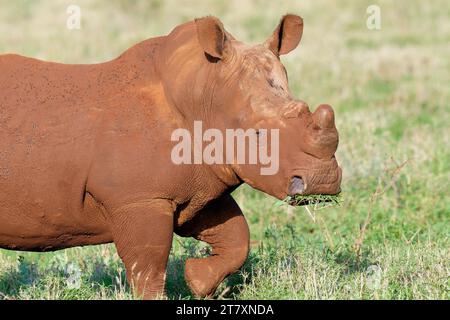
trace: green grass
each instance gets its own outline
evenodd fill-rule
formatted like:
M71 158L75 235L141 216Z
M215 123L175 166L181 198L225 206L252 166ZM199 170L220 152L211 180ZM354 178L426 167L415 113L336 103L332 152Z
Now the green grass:
M116 56L139 40L167 32L178 23L209 14L219 15L228 30L238 38L252 43L261 42L269 35L282 14L292 12L301 14L305 21L304 35L298 50L283 58L294 94L309 103L313 110L319 103L330 103L335 109L340 141L337 158L343 169L342 192L346 199L341 205L323 208L279 206L277 200L243 185L233 195L242 208L250 225L252 249L248 260L240 272L229 277L218 289L217 298L242 299L450 299L450 196L450 113L449 60L450 26L447 1L378 1L382 14L382 30L370 31L365 28L365 9L373 2L343 0L336 4L325 0L276 2L267 0L197 2L159 1L77 1L83 11L82 30L69 32L65 28L65 9L72 1L0 1L0 52L14 52L61 62L80 63L103 61ZM0 299L132 299L123 268L112 244L94 247L76 248L48 254L29 253L0 250ZM169 299L193 299L183 279L184 261L189 257L207 255L208 247L194 240L175 237L168 267L167 292ZM73 285L72 278L79 274L82 281Z
M299 195L289 196L280 203L286 203L293 206L303 206L305 205L312 206L316 209L333 206L339 206L342 202L342 195L327 195L317 194L315 195Z

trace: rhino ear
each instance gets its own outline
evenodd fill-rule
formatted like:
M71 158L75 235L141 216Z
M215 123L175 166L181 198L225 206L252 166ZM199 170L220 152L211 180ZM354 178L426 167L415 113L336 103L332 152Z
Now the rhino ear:
M302 37L303 29L303 20L300 16L289 14L283 16L280 23L275 30L271 37L265 42L265 46L273 52L277 56L281 55L286 54L295 49L298 45Z
M220 20L211 16L210 16L194 20L195 21L197 32L198 39L204 51L209 55L215 58L219 59L223 59L224 55L227 38L223 25Z

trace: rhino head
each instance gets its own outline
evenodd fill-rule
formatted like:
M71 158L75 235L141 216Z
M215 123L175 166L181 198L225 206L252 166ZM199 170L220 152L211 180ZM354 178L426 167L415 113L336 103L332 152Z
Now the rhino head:
M339 194L342 172L335 158L338 142L338 132L335 125L334 111L328 104L319 105L313 113L306 103L295 98L289 88L287 72L279 57L295 49L301 40L303 29L303 21L301 17L289 14L284 16L272 35L263 44L247 45L237 40L225 30L222 24L217 18L209 17L198 19L182 28L177 28L168 36L173 38L163 50L165 70L172 70L165 79L166 89L172 104L176 106L187 120L202 120L207 128L217 128L222 131L231 128L253 129L256 136L274 129L278 130L278 141L276 147L273 141L265 146L269 154L275 152L279 152L279 162L271 174L261 174L262 164L231 163L215 169L223 179L225 174L231 174L255 188L281 199L288 195L331 194Z

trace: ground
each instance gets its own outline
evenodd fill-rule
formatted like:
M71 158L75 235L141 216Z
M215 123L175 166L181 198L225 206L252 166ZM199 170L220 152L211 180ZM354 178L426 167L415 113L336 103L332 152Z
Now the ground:
M230 277L218 290L216 298L225 299L450 299L450 251L449 231L450 205L449 189L450 171L450 58L449 1L322 1L281 1L263 0L201 1L51 0L19 1L0 0L0 53L13 52L44 59L70 63L93 63L112 59L138 41L168 32L179 23L210 14L220 17L227 29L239 39L253 43L261 42L270 35L282 14L289 12L300 14L306 22L301 46L293 53L283 58L294 94L314 107L322 103L330 103L335 109L340 141L337 157L344 171L342 186L344 202L341 207L318 210L280 206L274 198L243 186L233 193L249 221L252 237L252 251L242 271ZM131 299L131 294L125 280L124 269L112 244L41 254L0 250L0 299ZM175 237L168 268L167 291L169 299L192 299L183 279L183 265L186 257L206 255L209 249L193 240ZM81 30L66 29L68 4L78 4L82 10ZM368 30L366 8L373 3L381 8L381 30Z

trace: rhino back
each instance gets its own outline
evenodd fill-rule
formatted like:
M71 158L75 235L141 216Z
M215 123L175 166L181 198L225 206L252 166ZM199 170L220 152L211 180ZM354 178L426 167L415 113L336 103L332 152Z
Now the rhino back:
M94 141L93 131L101 111L96 105L95 85L94 81L101 77L101 67L84 65L77 66L49 63L14 55L2 55L0 59L0 220L0 233L17 232L19 227L22 235L34 235L38 226L42 235L50 231L74 222L83 203L84 195L84 188Z
M109 226L104 212L134 197L173 197L184 203L196 190L186 193L183 188L176 187L185 181L191 181L193 173L184 166L175 166L170 161L172 143L170 139L173 130L184 126L184 119L169 104L162 84L155 66L160 65L157 57L160 45L166 38L162 37L144 41L128 50L118 58L107 63L91 65L69 65L45 62L15 55L0 55L0 247L13 243L23 243L18 249L48 250L52 248L86 244L110 242Z

